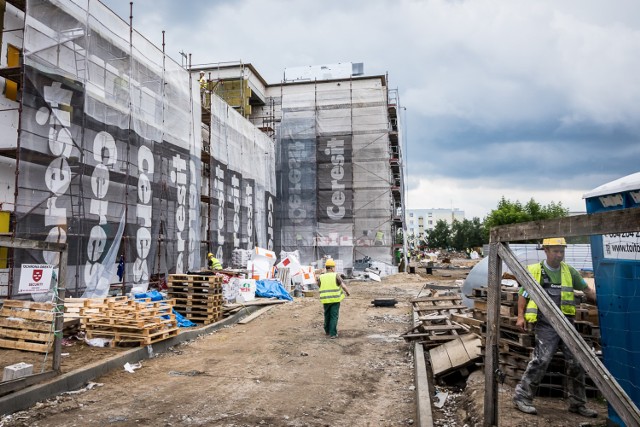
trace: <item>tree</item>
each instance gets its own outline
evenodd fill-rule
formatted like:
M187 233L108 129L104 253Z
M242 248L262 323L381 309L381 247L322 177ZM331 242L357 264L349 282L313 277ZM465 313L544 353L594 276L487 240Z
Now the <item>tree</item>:
M444 220L437 220L435 226L428 234L428 238L429 246L433 248L449 248L451 244L451 232L448 223Z
M457 250L463 250L469 248L481 246L484 242L483 229L483 225L479 218L475 217L471 220L465 219L461 222L454 219L451 229L451 246Z
M558 218L564 217L568 215L568 209L563 207L561 202L556 203L552 201L549 205L544 206L535 201L533 198L523 206L519 201L512 202L503 196L499 202L496 209L491 211L484 221L484 228L486 241L488 242L489 232L492 227L503 225L525 222Z

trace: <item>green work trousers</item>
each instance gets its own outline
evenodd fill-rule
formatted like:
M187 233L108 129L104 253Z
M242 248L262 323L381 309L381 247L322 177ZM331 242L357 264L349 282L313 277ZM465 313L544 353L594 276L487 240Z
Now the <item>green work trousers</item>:
M335 303L331 303L323 304L324 312L324 330L327 335L334 336L338 336L337 329L340 306L339 302Z

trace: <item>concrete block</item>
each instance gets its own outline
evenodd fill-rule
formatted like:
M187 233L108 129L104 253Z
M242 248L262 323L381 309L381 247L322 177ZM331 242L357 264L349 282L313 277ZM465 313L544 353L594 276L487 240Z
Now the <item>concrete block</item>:
M17 379L33 374L33 366L34 365L22 362L16 364L5 367L3 371L3 382L6 381Z

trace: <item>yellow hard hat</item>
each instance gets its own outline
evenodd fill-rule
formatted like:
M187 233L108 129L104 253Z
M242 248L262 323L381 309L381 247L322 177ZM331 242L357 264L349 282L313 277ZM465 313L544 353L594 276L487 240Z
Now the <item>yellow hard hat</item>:
M555 238L547 238L543 240L542 246L567 246L565 239L561 237L557 237Z
M208 253L207 257L209 258L215 256L211 253Z
M336 265L335 261L334 260L330 258L331 259L327 259L325 263L325 267L335 267Z

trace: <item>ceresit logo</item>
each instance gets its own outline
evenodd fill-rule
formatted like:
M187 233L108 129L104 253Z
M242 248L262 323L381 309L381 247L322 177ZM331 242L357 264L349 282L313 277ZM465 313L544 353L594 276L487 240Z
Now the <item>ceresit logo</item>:
M344 140L340 140L333 138L327 142L327 146L323 153L330 156L332 166L330 174L331 178L331 189L332 193L331 200L331 204L326 208L326 212L329 218L333 220L340 220L344 218L346 211L344 205L346 201L345 186L344 180L345 174L344 163L345 165L344 148Z

